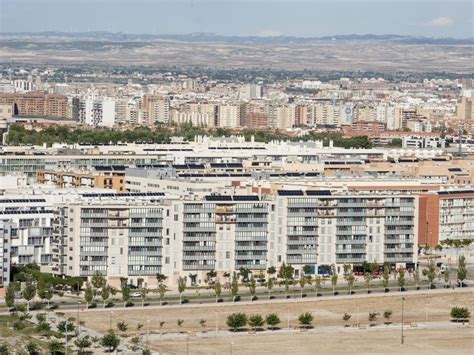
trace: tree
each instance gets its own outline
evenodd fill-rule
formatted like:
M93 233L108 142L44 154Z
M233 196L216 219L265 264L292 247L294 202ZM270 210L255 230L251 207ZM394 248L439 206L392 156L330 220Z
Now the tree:
M100 342L100 344L104 347L108 348L109 352L113 352L119 346L120 342L120 338L117 336L115 334L111 329L107 334L103 336Z
M129 280L126 278L121 278L121 287L122 299L124 303L124 308L125 308L130 298L130 288L127 282Z
M427 272L426 275L428 279L429 284L429 288L432 289L433 287L433 283L436 276L436 274L435 263L433 259L430 259Z
M380 314L376 312L371 312L370 311L369 316L368 318L370 322L376 322L377 316Z
M271 297L271 291L274 286L274 282L272 277L269 277L267 282L268 296L269 300Z
M387 264L385 264L383 270L382 279L383 279L382 283L385 290L387 290L389 285L390 271L390 266Z
M217 303L219 298L221 295L222 289L221 284L219 279L217 279L214 285L214 290L216 298L216 303Z
M351 316L350 314L346 313L345 312L342 318L346 323L345 327L346 326L348 326L347 322L350 320Z
M470 313L467 307L453 307L451 310L451 317L455 319L458 323L461 320L463 323L467 321L470 317Z
M63 345L59 342L55 340L51 340L48 345L48 349L51 354L55 354L63 352Z
M144 307L144 303L148 292L149 290L146 288L142 288L141 287L140 292L142 303L142 307Z
M251 275L249 284L248 285L249 291L252 297L252 300L255 296L256 290L256 283L255 279L253 275Z
M461 289L463 286L464 281L467 277L466 259L465 256L460 256L458 260L458 269L457 276Z
M303 328L307 328L310 327L314 318L312 314L309 312L305 312L300 315L298 319L299 321L299 322Z
M98 271L96 271L93 275L91 279L91 283L95 290L98 290L102 288L106 285L106 280L102 273Z
M247 317L245 313L231 313L227 318L226 322L228 327L232 329L235 332L240 328L244 327L246 325L248 321Z
M14 283L10 283L6 289L5 294L5 302L8 308L13 308L15 304L15 287Z
M275 267L273 266L272 266L267 269L267 273L271 276L274 276L272 275L276 274L277 271Z
M86 308L88 308L88 305L93 301L94 293L93 289L90 283L87 283L86 286L86 288L84 292L84 296L86 303Z
M365 274L364 272L364 278L367 290L367 293L371 292L369 291L371 282L373 277L371 273L370 272L366 272Z
M164 298L165 294L167 291L167 287L162 283L161 282L158 286L158 290L160 301L160 305L162 305L162 302Z
M31 355L40 353L39 352L40 348L38 344L32 341L29 341L26 346L26 348L27 352Z
M76 328L72 321L61 321L57 326L58 331L64 334L74 332Z
M156 277L158 284L162 284L167 278L164 274L158 273L157 272Z
M0 345L0 355L7 355L11 354L9 345L7 343L3 343L1 344Z
M449 268L446 268L444 271L444 273L443 277L444 275L445 288L449 288L448 283L449 285L450 272Z
M344 275L350 274L349 273L351 270L351 265L346 263L343 264Z
M254 330L255 330L258 328L263 326L265 322L262 316L257 314L258 315L253 315L249 317L248 322L249 326Z
M335 295L335 290L337 283L338 279L338 275L335 269L336 268L333 268L333 272L331 276L331 282L333 290L333 295Z
M322 285L324 280L323 279L320 275L316 275L314 280L315 284L315 288L316 296L315 294L316 298L318 296L318 292Z
M123 321L119 321L121 322L117 322L117 329L121 331L122 332L126 332L128 329L128 324Z
M278 276L279 278L283 279L283 283L285 287L285 297L287 297L288 289L289 291L289 286L293 278L294 272L294 268L290 265L286 265L284 261L279 269Z
M298 281L300 287L301 297L301 298L303 297L303 293L306 282L306 280L305 276L301 275Z
M52 284L43 282L39 283L38 282L38 286L37 293L41 300L45 300L46 298L48 305L48 310L49 308L50 301L53 296L53 288Z
M282 322L276 313L271 313L266 316L265 321L269 328L273 330L274 329Z
M345 276L349 289L349 295L352 295L352 288L354 284L355 280L355 277L352 271Z
M420 274L419 269L420 268L416 267L413 273L413 277L415 284L416 289L418 290L418 285L420 281Z
M92 344L92 342L89 336L87 335L82 338L77 339L74 341L74 345L79 349L78 353L81 354L85 353L85 350L91 346Z
M27 312L29 312L29 305L31 300L35 297L36 293L36 287L31 280L30 280L25 283L25 286L22 292L22 296L25 300L27 303Z
M244 282L248 282L249 280L249 275L251 274L251 270L247 268L242 268L244 267L240 268L239 272L242 278L243 283Z
M236 273L234 271L233 273L231 283L230 291L233 303L235 301L235 297L237 296L239 288L238 281L238 277Z
M406 283L405 275L405 271L403 267L399 267L398 272L398 278L397 280L400 291L400 293L403 289Z
M199 323L202 328L204 329L206 326L207 321L204 319L200 319Z
M103 305L105 309L105 307L106 303L110 296L110 287L106 284L105 283L102 287L102 289L101 296L103 300Z
M186 289L186 278L184 277L179 277L178 280L178 289L180 301L180 305L182 302L182 294Z
M385 324L390 324L390 319L393 313L392 310L385 310L383 314L383 316L386 320Z

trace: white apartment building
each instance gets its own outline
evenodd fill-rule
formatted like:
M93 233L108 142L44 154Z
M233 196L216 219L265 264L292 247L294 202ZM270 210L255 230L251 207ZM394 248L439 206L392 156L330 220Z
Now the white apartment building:
M235 105L227 104L225 105L219 105L218 110L218 126L222 128L235 128L240 126L240 120L241 110L240 105Z

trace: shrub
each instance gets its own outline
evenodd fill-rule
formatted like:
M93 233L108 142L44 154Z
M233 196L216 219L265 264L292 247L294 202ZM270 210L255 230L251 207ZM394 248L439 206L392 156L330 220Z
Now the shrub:
M128 328L128 324L122 321L121 321L117 323L117 329L118 329L123 332L126 332Z
M227 318L227 326L232 329L233 329L234 332L243 327L247 324L248 319L245 313L232 313L234 314L230 314Z
M248 322L250 327L254 329L256 329L263 326L265 322L262 316L257 314L258 315L253 315L249 317Z
M25 328L26 326L24 322L19 320L20 321L15 321L13 324L13 329L16 330L21 330Z
M271 313L266 316L265 320L270 329L275 329L281 322L281 321L277 314L275 313Z
M450 314L452 318L453 318L457 321L461 321L463 322L467 321L470 317L470 313L467 307L453 307Z
M310 327L312 322L314 318L312 314L309 312L305 312L300 315L298 319L303 328L307 328Z

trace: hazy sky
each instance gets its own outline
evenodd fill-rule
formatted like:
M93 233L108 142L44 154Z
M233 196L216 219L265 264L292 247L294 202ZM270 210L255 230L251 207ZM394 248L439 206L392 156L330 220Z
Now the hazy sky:
M314 36L357 33L420 35L442 37L474 37L474 12L472 0L446 0L440 1L418 0L280 0L101 0L0 0L0 32L81 31L90 31L103 30L117 32L142 33L181 34L196 32L210 32L226 35L281 35Z

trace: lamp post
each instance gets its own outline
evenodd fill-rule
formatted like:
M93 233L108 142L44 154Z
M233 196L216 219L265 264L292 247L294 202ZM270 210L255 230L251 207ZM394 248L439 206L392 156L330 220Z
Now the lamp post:
M215 332L217 338L218 332L218 312L215 312Z
M148 315L147 317L146 332L146 346L148 350L148 346L149 332L149 325L150 321Z
M78 303L77 312L77 320L79 334L79 336L81 332L80 323L80 307L81 303L80 301L76 302Z
M65 323L65 354L67 355L68 351L67 353L68 336L67 338L68 325L68 322L66 318Z
M402 303L401 304L402 311L401 316L401 345L405 344L404 343L404 302L405 298L403 296L401 299Z
M230 355L234 354L233 353L233 348L234 342L230 342Z

